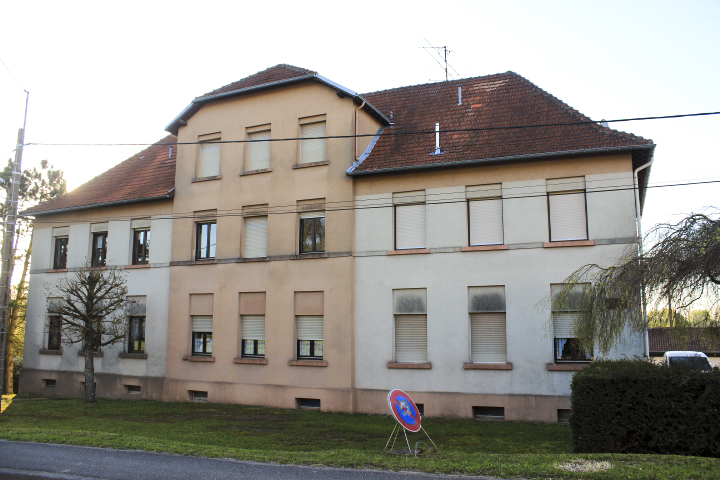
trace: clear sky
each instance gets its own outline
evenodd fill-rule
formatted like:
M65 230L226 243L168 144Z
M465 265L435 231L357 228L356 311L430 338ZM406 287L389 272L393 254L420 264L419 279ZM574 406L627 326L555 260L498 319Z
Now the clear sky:
M44 2L40 1L3 2L0 33L0 57L17 79L0 64L0 160L11 159L18 128L22 125L25 95L23 88L30 91L26 143L151 143L165 136L164 128L196 96L282 62L306 68L360 93L445 79L443 70L423 46L448 46L452 79L513 70L594 120L720 111L720 1L607 0L603 1L462 1L258 2L256 8L237 1ZM720 163L716 140L720 134L720 115L697 118L620 123L611 127L652 139L657 145L650 181L652 186L720 180ZM27 146L24 153L24 166L33 166L45 159L64 172L72 189L138 151L144 147L105 147ZM644 228L711 205L719 206L720 183L701 185L651 188L643 221Z

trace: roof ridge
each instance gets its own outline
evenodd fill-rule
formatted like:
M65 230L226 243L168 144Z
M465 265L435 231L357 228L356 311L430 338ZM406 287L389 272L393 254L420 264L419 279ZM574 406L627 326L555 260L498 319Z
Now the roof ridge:
M214 89L211 91L194 98L199 99L212 95L230 87L235 84L237 84L247 80L254 76L258 76L271 71L281 69L290 70L298 73L310 75L317 75L317 72L309 69L288 64L282 63L254 73ZM263 85L261 83L257 85Z
M471 80L488 79L491 77L498 77L514 73L514 72L509 71L499 73L470 77L461 78L461 79L432 82L422 83L391 88L369 92L362 93L361 96L377 94L388 92L427 86L436 86L448 83L453 83L467 81Z

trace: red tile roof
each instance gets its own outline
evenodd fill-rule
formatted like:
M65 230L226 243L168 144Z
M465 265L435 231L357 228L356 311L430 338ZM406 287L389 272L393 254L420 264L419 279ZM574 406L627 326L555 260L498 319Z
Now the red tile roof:
M316 75L318 72L286 64L280 64L219 88L195 98L199 100L220 94L257 86L264 85L300 77Z
M435 166L452 163L543 154L636 146L644 146L651 149L652 141L595 124L569 125L532 128L503 128L529 125L567 123L591 120L514 72L392 89L361 95L394 123L384 131L379 139L369 155L351 174L371 173L397 169ZM434 132L435 122L439 122L441 130L459 130L440 134L441 155L431 155L435 150L435 133L416 135L407 133L420 131ZM458 105L458 85L462 85L462 105ZM475 131L458 131L464 129L491 129Z
M720 356L720 329L711 327L690 327L682 329L665 328L648 328L649 347L649 351L659 356L668 351L678 350L697 351L703 352L711 356Z
M88 208L110 204L164 198L169 198L169 193L174 187L177 149L176 144L178 138L173 135L169 135L158 142L117 165L63 196L51 200L25 210L22 215L37 215L72 209ZM172 155L169 154L172 147Z

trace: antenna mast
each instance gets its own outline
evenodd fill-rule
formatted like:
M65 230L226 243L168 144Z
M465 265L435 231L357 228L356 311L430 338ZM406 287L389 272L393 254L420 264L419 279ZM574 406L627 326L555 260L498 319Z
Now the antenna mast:
M448 64L447 58L449 53L453 53L454 51L448 50L447 46L437 47L433 46L425 37L424 40L428 43L429 47L418 47L425 49L432 58L444 69L445 73L445 81L449 81L449 76L448 67L457 73L457 72L452 66ZM429 50L433 50L438 57L440 57L439 61ZM442 54L440 53L442 50Z

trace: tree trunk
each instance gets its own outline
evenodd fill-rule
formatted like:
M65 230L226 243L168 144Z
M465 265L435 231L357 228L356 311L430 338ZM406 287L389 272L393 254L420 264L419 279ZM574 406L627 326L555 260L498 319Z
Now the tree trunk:
M95 397L94 360L92 335L86 332L83 344L84 365L85 387L85 403L95 403Z
M4 383L5 387L3 391L9 393L13 393L14 384L14 358L16 354L15 343L17 330L20 325L19 316L19 312L25 293L25 287L30 258L32 253L32 243L34 231L31 231L30 245L25 254L23 269L20 281L17 287L14 306L9 312L7 330L7 342L5 354L5 358Z

